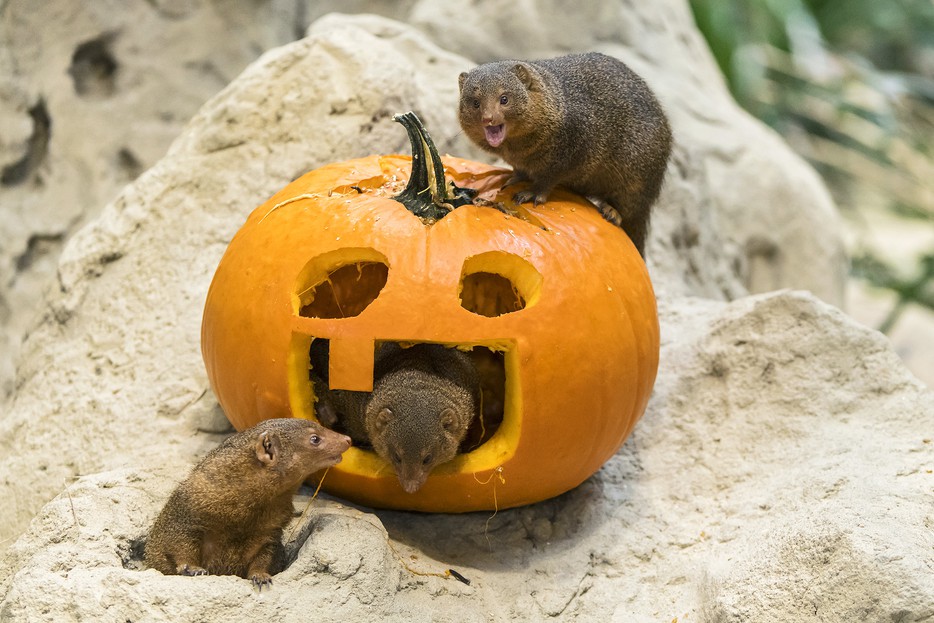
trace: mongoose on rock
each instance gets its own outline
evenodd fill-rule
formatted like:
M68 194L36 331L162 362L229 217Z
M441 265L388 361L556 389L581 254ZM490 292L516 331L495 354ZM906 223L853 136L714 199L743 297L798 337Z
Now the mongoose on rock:
M436 344L417 344L405 349L392 342L380 345L374 364L374 387L372 393L327 389L326 380L319 378L315 380L318 418L328 426L342 425L357 445L371 445L374 451L393 466L402 487L408 494L419 490L435 467L454 458L480 407L480 379L470 357L461 351ZM318 356L317 367L313 356L313 369L326 370L323 357Z
M235 575L249 579L259 588L271 584L271 576L285 568L285 554L281 539L283 530L293 514L292 497L305 479L315 472L340 462L342 453L350 447L350 438L308 420L285 418L268 420L228 438L204 457L171 495L154 524L145 547L146 564L165 574L196 575L214 574Z
M507 161L516 170L511 182L530 181L530 189L515 194L516 203L543 203L554 186L560 184L594 202L607 220L623 228L643 257L651 209L659 193L671 148L671 133L666 116L647 84L623 62L597 52L533 61L500 61L481 65L459 76L460 92L459 121L464 132L475 144Z

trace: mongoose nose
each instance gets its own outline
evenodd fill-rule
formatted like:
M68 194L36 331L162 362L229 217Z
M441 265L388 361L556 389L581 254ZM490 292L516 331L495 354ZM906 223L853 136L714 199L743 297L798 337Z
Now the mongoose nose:
M404 481L400 481L401 486L405 492L411 494L416 492L420 488L421 484L420 482L409 480Z

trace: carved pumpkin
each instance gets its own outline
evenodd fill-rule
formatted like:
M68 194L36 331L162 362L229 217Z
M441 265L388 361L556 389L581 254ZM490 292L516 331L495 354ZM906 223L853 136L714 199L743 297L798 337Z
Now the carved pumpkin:
M623 231L605 221L586 200L558 189L543 206L517 206L508 198L516 189L500 190L511 171L452 157L437 161L429 138L409 122L416 172L411 174L413 158L397 155L368 157L324 166L295 180L252 213L223 256L207 296L202 328L202 352L213 390L230 421L239 431L270 417L315 418L313 385L309 380L309 354L313 340L328 340L330 388L371 391L374 345L382 341L441 343L486 354L479 361L499 365L500 385L483 396L487 402L500 402L501 422L490 422L474 439L479 446L436 468L419 492L406 494L390 466L374 453L354 446L328 474L323 487L333 494L370 506L437 512L460 512L518 506L552 497L579 485L616 452L646 407L658 367L659 333L654 295L644 262ZM460 203L443 177L515 212L513 216L488 206L468 204L451 209L447 202ZM393 197L411 176L407 201L418 205L409 209Z

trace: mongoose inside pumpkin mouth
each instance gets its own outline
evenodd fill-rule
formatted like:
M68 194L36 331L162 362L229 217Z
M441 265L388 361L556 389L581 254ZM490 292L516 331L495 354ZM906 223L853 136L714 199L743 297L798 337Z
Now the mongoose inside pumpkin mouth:
M494 469L513 456L517 445L521 424L521 393L518 386L518 357L515 343L509 340L500 340L490 344L443 344L466 351L475 364L481 379L481 406L479 416L470 427L457 455L454 459L435 468L431 475L440 475L466 472L473 473ZM313 363L323 351L342 360L350 358L352 362L340 361L341 366L366 367L367 363L358 360L367 358L360 350L341 352L340 341L294 333L289 364L290 401L293 414L298 417L317 421L315 404L316 399L312 375L315 371ZM368 447L353 446L345 452L339 470L375 477L395 478L393 468ZM371 371L375 349L381 342L372 342L368 354ZM418 342L397 342L406 347Z
M464 454L474 451L492 438L499 428L503 420L506 403L506 378L505 365L506 353L483 346L474 346L470 348L460 345L446 345L452 348L458 348L468 355L477 371L480 379L481 400L478 416L471 425L459 449L459 454ZM329 377L328 366L331 340L323 338L314 338L309 349L309 382L316 376L326 382ZM412 346L418 342L376 341L374 351L384 344L394 343L406 348ZM368 451L373 449L368 445L355 442L355 447ZM338 425L333 428L341 433L349 434L342 426L339 418Z

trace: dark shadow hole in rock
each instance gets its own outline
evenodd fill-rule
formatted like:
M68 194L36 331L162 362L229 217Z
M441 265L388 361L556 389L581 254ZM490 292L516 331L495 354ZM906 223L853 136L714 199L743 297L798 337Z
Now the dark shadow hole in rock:
M33 123L33 130L27 144L27 149L22 159L4 168L0 174L0 184L7 186L19 185L29 180L38 169L47 156L51 130L51 121L44 101L40 101L28 111Z
M466 352L477 370L480 381L481 400L479 417L475 418L459 448L460 454L475 450L492 438L503 421L508 392L505 369L505 353L482 346L474 346ZM309 350L309 379L314 385L315 394L318 399L315 417L322 419L320 410L325 401L334 408L337 421L333 428L339 432L349 434L342 422L346 416L341 410L341 405L355 405L367 399L368 393L343 390L329 390L328 385L330 339L314 338ZM354 439L354 447L370 450L372 446L365 440ZM393 342L384 342L377 346L377 351L383 345L400 344ZM411 342L404 345L411 346Z
M354 317L360 314L378 297L388 278L388 266L384 263L376 261L358 261L341 266L329 272L323 281L298 293L303 303L300 308L299 315L304 317L333 319Z
M303 513L293 519L284 529L282 539L284 559L282 568L279 572L286 570L294 563L306 542L320 527L330 522L326 515L321 515L312 511ZM304 487L298 491L300 496L306 495L310 497L315 489L308 487ZM299 506L307 506L307 500L298 497ZM321 493L322 498L328 495Z
M775 260L780 253L780 248L774 241L760 236L753 236L746 242L745 249L747 258L750 260L757 258L761 258L766 261L770 262Z
M139 160L132 151L127 148L122 148L117 155L117 162L118 168L123 178L127 181L134 181L142 172L143 166Z
M673 246L677 249L690 248L698 245L700 237L700 233L698 228L691 224L683 224L672 233L671 238Z
M147 568L144 561L144 555L147 535L139 538L133 539L127 543L127 547L120 552L123 567L127 569L141 571Z
M110 48L112 42L114 38L114 34L106 34L80 44L74 52L68 72L72 77L75 91L79 96L89 98L103 98L111 96L115 91L115 79L119 66Z
M39 260L43 257L53 253L57 254L62 245L64 237L64 233L57 233L55 234L34 234L29 238L26 249L23 253L16 257L15 263L17 272L24 272L30 268Z

